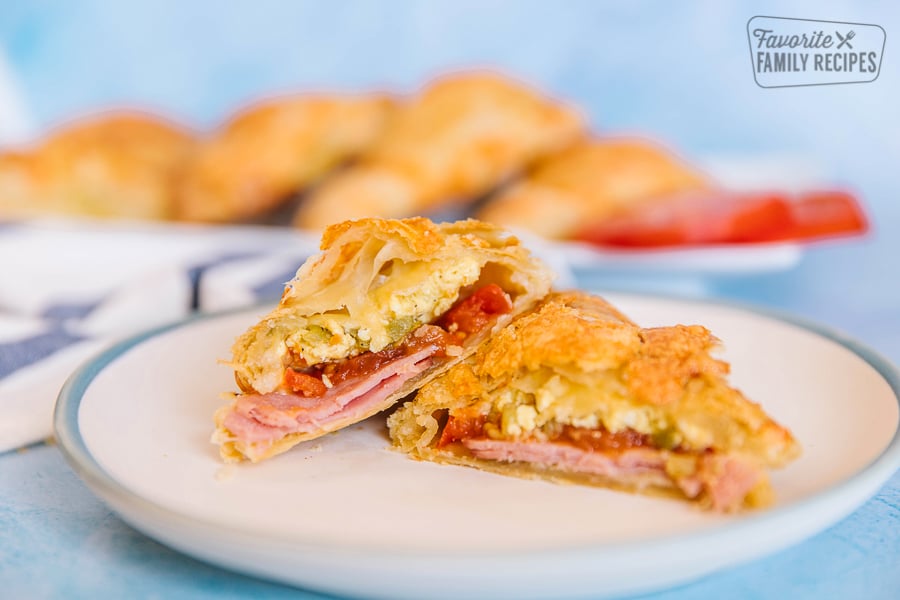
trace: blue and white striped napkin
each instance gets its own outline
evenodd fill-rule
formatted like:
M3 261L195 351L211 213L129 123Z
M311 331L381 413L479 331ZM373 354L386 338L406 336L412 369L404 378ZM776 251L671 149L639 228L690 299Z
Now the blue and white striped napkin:
M50 437L52 412L58 391L70 373L80 364L115 341L140 331L183 318L195 310L222 310L280 297L283 286L307 257L318 249L318 239L294 231L258 228L222 228L86 222L44 221L0 224L0 430L0 453Z

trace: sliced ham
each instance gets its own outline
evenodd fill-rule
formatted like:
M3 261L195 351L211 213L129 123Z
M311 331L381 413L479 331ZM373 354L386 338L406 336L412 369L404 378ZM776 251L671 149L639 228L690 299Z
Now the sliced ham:
M298 395L280 393L262 394L246 394L239 396L223 424L237 441L252 443L277 440L291 433L307 433L321 430L325 426L334 421L360 419L386 398L400 389L405 382L430 367L433 362L432 356L438 351L437 347L427 346L412 354L399 358L367 376L346 381L330 389L321 397L309 398Z
M722 511L738 508L748 494L760 480L762 473L760 467L740 457L704 454L697 457L697 470L692 476L674 479L666 473L666 451L643 447L605 453L580 448L567 444L555 442L499 440L482 438L462 440L462 443L474 457L485 460L533 463L569 472L599 475L634 485L677 486L688 498L706 497L714 510Z
M550 466L566 471L599 475L617 479L630 479L640 476L648 485L669 483L665 472L665 459L658 451L642 448L631 449L607 454L586 450L567 444L550 442L528 441L513 441L486 439L470 439L462 441L464 445L476 458L499 461L520 461Z

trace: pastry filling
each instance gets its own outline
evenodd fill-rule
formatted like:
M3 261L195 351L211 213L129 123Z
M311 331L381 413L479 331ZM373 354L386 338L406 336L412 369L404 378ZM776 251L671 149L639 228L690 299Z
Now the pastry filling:
M296 357L290 357L283 376L282 383L275 392L264 394L250 392L239 395L223 423L236 442L253 445L255 450L262 453L274 442L292 433L309 433L323 430L336 421L351 421L361 419L398 390L409 380L461 353L461 344L493 323L500 315L509 313L513 306L509 295L496 284L489 284L458 301L432 324L421 325L399 342L376 352L364 352L342 360L334 360L310 365Z
M738 508L748 495L765 478L761 467L743 458L719 453L710 448L695 450L680 447L661 447L653 436L628 428L612 433L601 425L592 428L550 423L525 435L509 437L503 434L498 418L461 409L447 415L436 446L440 451L481 460L511 463L527 463L535 467L604 478L639 487L651 486L676 489L689 498L702 498L715 510L730 510Z

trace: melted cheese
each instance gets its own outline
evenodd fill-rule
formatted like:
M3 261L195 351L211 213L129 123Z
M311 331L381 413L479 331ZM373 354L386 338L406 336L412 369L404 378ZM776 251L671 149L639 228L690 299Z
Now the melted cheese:
M688 439L699 441L706 437L701 428L693 434L672 433L673 424L666 412L659 408L636 402L628 397L625 386L614 371L599 380L595 378L591 385L575 381L549 368L524 373L509 383L508 387L501 388L489 399L499 417L502 435L514 437L540 429L549 424L560 424L586 428L596 428L601 425L612 433L630 429L656 437L663 441L665 446L672 447ZM598 395L604 399L602 403L597 402Z
M330 298L340 310L300 316L293 311L283 311L264 321L241 337L235 347L235 354L257 391L267 393L277 388L281 380L286 355L301 358L310 364L345 358L366 351L376 352L402 339L420 325L431 322L449 309L458 298L460 290L478 280L481 268L477 260L466 259L442 264L414 262L394 266L390 276L366 294L362 303L345 302L342 307L337 299ZM333 289L343 290L351 300L355 295L350 286L337 284Z

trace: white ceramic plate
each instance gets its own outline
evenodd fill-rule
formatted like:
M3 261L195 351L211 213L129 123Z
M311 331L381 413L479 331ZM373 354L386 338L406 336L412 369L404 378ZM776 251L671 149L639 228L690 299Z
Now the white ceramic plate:
M802 246L797 242L779 242L744 244L722 244L682 248L646 249L602 249L586 243L572 242L556 242L554 248L565 255L571 268L581 271L619 272L633 276L663 273L683 275L746 274L786 271L797 265L802 257Z
M707 515L684 503L590 488L512 479L464 468L415 462L389 449L382 417L304 445L263 464L222 466L210 440L212 411L222 403L218 394L233 387L230 370L215 361L226 357L233 338L265 311L261 308L191 321L135 338L111 349L74 374L61 393L55 421L58 440L69 461L90 487L129 523L173 548L224 567L332 593L379 598L519 598L599 596L645 591L672 585L787 547L840 520L876 492L900 464L898 429L898 373L890 364L859 345L823 329L727 305L638 296L610 295L610 299L643 325L703 322L725 341L735 383L793 431L804 447L804 456L772 478L779 501L771 510L738 516Z

